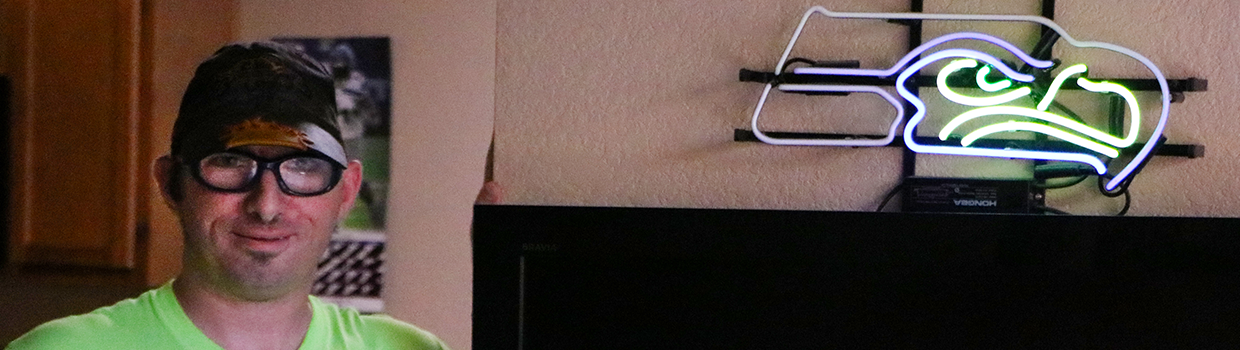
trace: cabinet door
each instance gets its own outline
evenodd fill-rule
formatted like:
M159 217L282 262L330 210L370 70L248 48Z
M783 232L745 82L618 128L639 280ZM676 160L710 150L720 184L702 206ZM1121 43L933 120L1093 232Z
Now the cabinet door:
M145 149L140 114L141 56L141 5L139 0L71 1L16 0L9 2L9 31L14 49L13 70L13 195L10 220L14 261L22 265L51 265L127 269L134 268L139 214L139 185L146 185L147 171L138 165Z

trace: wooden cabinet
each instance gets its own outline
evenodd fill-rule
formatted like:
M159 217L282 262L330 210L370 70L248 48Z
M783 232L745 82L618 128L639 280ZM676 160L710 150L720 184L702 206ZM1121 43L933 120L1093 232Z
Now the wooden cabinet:
M16 42L17 65L14 70L13 175L12 235L14 260L24 264L48 264L120 269L134 268L138 220L139 184L145 180L138 162L149 139L141 137L141 94L142 32L139 1L17 1Z
M3 0L5 68L13 81L11 136L11 194L8 224L11 262L18 267L51 266L124 275L150 284L159 283L175 272L179 259L179 234L174 218L165 210L149 172L152 160L167 152L167 145L179 98L197 62L231 38L233 4L228 1L147 1L135 0L67 1Z

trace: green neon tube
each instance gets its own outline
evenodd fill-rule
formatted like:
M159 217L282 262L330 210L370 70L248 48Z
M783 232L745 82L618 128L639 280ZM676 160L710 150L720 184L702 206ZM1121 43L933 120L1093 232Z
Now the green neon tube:
M1053 81L1046 94L1036 107L1041 111L1046 111L1062 86L1062 85L1071 75L1084 73L1087 71L1087 67L1083 64L1078 64L1066 68L1059 73Z
M961 146L968 146L978 139L982 137L1001 132L1028 131L1042 133L1085 148L1112 158L1118 157L1119 152L1115 149L1047 125L1028 122L1007 121L986 126L978 129L965 136L961 141Z
M1135 141L1137 137L1137 133L1140 129L1140 122L1141 118L1140 111L1136 98L1130 90L1118 84L1109 82L1093 82L1083 78L1078 78L1077 84L1089 91L1101 93L1105 92L1109 92L1118 94L1124 98L1129 110L1132 121L1127 134L1120 144L1112 144L1118 147L1127 147L1132 145Z
M976 107L997 105L1012 101L1030 94L1031 90L1029 87L1022 87L1013 91L1001 95L988 97L974 97L962 95L951 90L947 83L947 77L951 74L964 68L969 68L976 67L978 62L971 59L954 60L944 67L939 73L937 79L937 88L944 97L956 103Z
M976 81L977 85L984 91L989 92L996 92L1011 87L1012 83L1010 80L1006 79L1001 80L995 83L986 82L985 78L991 71L990 65L985 65L977 71Z
M940 140L946 140L954 130L970 120L987 116L1004 115L1022 116L1042 120L1065 127L1082 134L1120 148L1130 146L1133 141L1123 140L1074 120L1054 114L1030 108L1009 106L995 106L979 108L961 114L952 120L940 131L939 136Z

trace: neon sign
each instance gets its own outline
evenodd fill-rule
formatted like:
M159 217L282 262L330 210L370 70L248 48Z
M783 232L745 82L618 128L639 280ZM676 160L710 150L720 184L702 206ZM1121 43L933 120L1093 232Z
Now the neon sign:
M1086 65L1075 65L1062 70L1056 77L1035 109L1010 106L995 106L1029 95L1032 90L1026 86L1002 95L983 98L965 96L951 90L946 82L949 76L962 68L972 68L977 66L976 60L966 59L953 61L941 70L938 77L938 89L943 96L958 104L983 107L959 115L942 128L939 134L940 140L947 140L953 131L965 122L982 117L1010 115L1038 119L1055 124L1119 148L1131 146L1135 141L1140 125L1140 113L1136 99L1130 90L1117 84L1093 82L1080 77L1075 81L1086 90L1099 93L1114 93L1122 96L1128 106L1132 121L1127 138L1121 139L1066 117L1046 112L1062 85L1071 76L1087 72ZM1000 132L1029 131L1049 135L1114 159L1120 155L1117 150L1057 128L1035 123L1008 120L999 124L990 124L961 138L961 146L968 146L981 137ZM999 83L988 83L983 79L989 70L980 69L975 79L984 91L995 92L1012 85L1010 81L1004 80Z
M1121 54L1141 62L1156 77L1161 93L1161 110L1149 138L1136 153L1133 159L1116 171L1107 164L1135 145L1142 126L1139 102L1131 90L1112 82L1091 80L1083 76L1089 71L1085 64L1076 64L1061 68L1045 91L1035 91L1035 76L1017 71L993 55L973 49L947 48L931 52L945 44L960 41L980 41L1015 57L1026 66L1046 71L1055 69L1056 62L1034 58L1009 42L987 34L971 32L953 33L929 40L909 52L888 69L835 68L831 67L797 67L792 72L801 75L868 77L888 79L895 76L895 91L914 111L902 131L903 142L913 152L937 154L1075 162L1089 165L1100 175L1112 175L1104 188L1114 190L1130 178L1151 154L1166 126L1171 96L1166 77L1149 59L1129 49L1114 44L1076 40L1054 22L1039 16L933 14L917 13L861 13L833 12L817 5L806 12L775 69L776 76L785 71L791 51L811 16L818 14L834 18L857 19L1025 22L1040 24L1054 31L1066 42L1077 48L1097 48ZM894 140L905 115L904 104L885 90L874 86L839 84L819 84L767 83L751 118L752 133L762 142L779 145L832 146L886 146ZM771 90L776 88L786 92L856 92L877 94L895 108L896 114L885 137L878 139L853 139L837 140L770 137L759 129L759 117ZM1121 136L1112 135L1075 120L1049 111L1053 102L1068 81L1088 92L1119 95L1126 104L1127 131ZM936 90L950 102L974 108L952 118L936 135L942 141L948 141L969 122L985 123L960 137L960 145L929 145L916 142L916 130L927 117L927 108L923 100L908 90L908 82L924 68L939 61L945 61L936 78ZM978 147L976 141L985 137L1007 132L1027 132L1046 135L1079 147L1077 152ZM975 71L970 80L986 95L978 96L962 93L950 87L951 76ZM1032 97L1035 92L1043 94L1035 108L1007 105L1014 101ZM995 71L1003 75L1001 79L992 78Z

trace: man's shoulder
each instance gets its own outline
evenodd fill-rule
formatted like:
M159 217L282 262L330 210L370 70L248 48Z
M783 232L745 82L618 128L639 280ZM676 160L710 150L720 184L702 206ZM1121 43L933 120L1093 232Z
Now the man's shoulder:
M396 341L395 344L411 344L420 349L448 349L444 345L441 340L429 332L413 325L396 319L386 315L360 315L363 323L363 328L367 329L366 333L378 337L382 337Z
M6 349L70 349L81 350L98 348L106 344L110 348L123 348L127 343L134 346L156 344L159 340L149 336L158 329L151 324L159 322L153 310L151 300L154 290L145 293L138 297L120 301L115 304L97 309L89 313L61 318L42 324L10 343Z
M102 341L107 340L113 344L128 339L127 335L132 334L127 328L132 326L131 321L141 314L141 304L135 299L127 299L113 305L97 309L89 313L61 318L40 325L9 344L7 349L89 349L98 347Z
M329 315L323 315L333 320L333 333L337 333L341 338L364 341L367 349L419 349L436 350L448 348L441 340L429 332L413 325L386 315L364 315L351 308L340 307L336 305L315 300L319 305L318 310L324 311Z
M28 332L8 345L7 349L15 350L20 349L79 349L90 348L92 344L97 344L99 339L115 332L116 323L109 317L103 314L89 313L81 315L70 316L45 323Z

